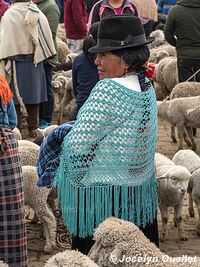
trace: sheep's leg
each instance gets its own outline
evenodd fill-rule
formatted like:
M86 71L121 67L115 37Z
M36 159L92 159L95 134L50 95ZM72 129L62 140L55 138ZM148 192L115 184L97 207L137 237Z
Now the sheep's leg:
M175 127L173 126L171 126L171 138L173 143L177 143L177 141L175 135Z
M37 213L38 217L43 224L45 236L46 238L46 243L44 249L45 252L51 252L56 246L56 229L57 231L56 224L56 220L54 215L50 209L46 203L46 205L42 207L44 208L42 210L38 210Z
M183 200L181 203L175 206L174 207L174 217L178 228L179 236L180 240L185 241L187 240L187 237L184 230L182 218L182 212Z
M182 126L177 126L178 134L178 150L181 150L183 147L183 141L184 127Z
M191 141L191 144L189 145L192 145L192 150L195 151L196 151L196 144L194 140L193 133L193 129L190 127L186 127L186 130L189 137Z
M70 92L68 86L65 90L65 92L64 96L60 105L60 114L61 120L64 112L65 107L70 103L70 102L73 98L73 96L71 92L71 90Z
M192 193L190 193L188 194L189 200L189 209L188 207L190 217L195 217L195 213L193 203Z
M162 224L160 236L160 241L163 242L167 239L168 229L167 230L168 214L168 208L166 206L160 205L159 207L160 209L162 221Z
M197 222L196 225L196 233L199 237L200 235L200 198L199 191L197 190L193 190L193 192L192 197L197 208L198 213L199 217Z
M53 212L54 213L57 209L56 201L57 195L56 190L53 186L48 196L47 202Z
M38 222L39 220L37 215L34 211L34 215L33 218L32 218L30 223L33 224L39 223Z
M198 221L196 225L196 232L199 237L200 235L200 206L197 206L198 213L199 217Z
M59 126L62 122L62 115L61 111L62 113L61 107L62 97L59 93L59 102L58 115L58 119L57 122Z

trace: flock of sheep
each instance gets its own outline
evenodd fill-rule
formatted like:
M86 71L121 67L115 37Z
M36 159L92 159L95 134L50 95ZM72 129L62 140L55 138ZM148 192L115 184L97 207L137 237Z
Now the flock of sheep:
M176 52L174 48L166 43L162 31L158 30L151 34L155 37L155 41L150 46L151 51L150 62L156 65L154 82L157 98L158 116L167 122L171 124L171 138L174 143L178 140L178 152L174 156L172 160L159 153L156 153L155 162L158 183L159 205L162 221L161 233L159 233L160 241L164 242L167 238L168 207L174 207L174 223L177 227L180 240L187 240L182 219L182 215L183 197L187 191L189 195L189 215L194 218L194 213L193 200L197 208L199 215L199 219L196 225L196 233L200 237L200 157L193 150L197 150L192 128L200 128L200 83L194 82L190 82L178 83L178 78L176 60ZM72 251L68 250L58 253L48 260L45 267L68 266L72 267L123 266L135 266L142 267L147 265L147 262L135 262L126 260L122 261L123 256L129 257L145 257L149 259L148 266L152 267L177 266L200 266L200 262L176 262L173 258L167 262L163 261L164 254L153 244L149 241L139 229L134 224L115 218L109 218L101 223L95 232L94 237L95 243L88 255L84 255L77 251ZM44 251L49 253L53 251L56 246L56 232L58 227L54 213L57 204L55 192L51 189L45 188L38 188L36 184L37 178L36 167L36 160L39 152L40 146L28 140L22 140L21 134L18 129L14 129L14 133L18 141L23 173L25 184L25 202L35 211L34 221L40 220L43 224L46 241ZM74 106L75 102L73 94L73 88L71 74L71 70L55 72L53 76L53 86L57 101L55 108L55 113L58 112L58 124L62 123L62 117L65 110L68 116L70 111ZM60 62L73 61L75 54L71 54L64 40L62 28L58 29L58 52ZM59 125L53 125L42 131L42 135L45 136ZM183 150L183 139L192 149ZM175 135L175 126L177 129L178 135L178 139ZM0 267L8 266L0 262Z

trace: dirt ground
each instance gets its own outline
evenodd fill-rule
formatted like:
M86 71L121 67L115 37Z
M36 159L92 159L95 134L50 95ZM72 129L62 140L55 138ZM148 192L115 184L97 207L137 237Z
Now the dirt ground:
M184 202L183 215L184 226L188 239L187 241L179 241L178 236L178 232L177 228L173 226L173 212L170 208L170 218L168 226L169 240L164 243L160 243L160 249L165 253L171 256L180 256L184 255L195 256L200 256L200 240L195 233L195 224L198 217L196 210L195 218L190 218L188 211L188 198L186 194ZM42 225L33 225L27 222L28 242L28 247L29 267L43 267L46 261L54 254L65 249L61 247L53 252L51 255L46 254L43 252L44 244L44 240L40 237L42 234ZM170 139L170 129L169 125L164 122L160 120L159 123L158 140L157 151L164 154L169 157L172 158L175 153L177 149L177 145L172 143ZM200 131L197 131L196 144L197 142L197 154L200 155ZM159 229L160 231L161 223L160 214L158 214L158 219ZM69 242L65 247L70 247Z

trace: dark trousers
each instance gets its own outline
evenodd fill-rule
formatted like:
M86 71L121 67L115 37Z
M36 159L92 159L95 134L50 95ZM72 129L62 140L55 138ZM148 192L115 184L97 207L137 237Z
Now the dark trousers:
M39 104L25 104L27 111L28 115L27 119L28 129L29 131L36 130L39 126ZM18 128L21 128L22 122L20 112L20 105L15 105L16 110L18 119Z
M190 78L194 73L200 69L200 59L179 59L177 60L178 72L179 82L183 82ZM189 80L189 81L193 81L200 82L200 70L194 77Z
M46 78L47 96L47 101L45 102L40 103L40 109L39 118L45 120L50 123L51 122L54 108L54 98L52 84L52 72L53 68L50 64L46 63L48 64L44 64L45 74Z
M77 236L76 237L72 237L72 249L75 250L77 249L78 250L84 254L87 255L93 245L94 245L95 241L94 241L92 236L89 236L85 238L81 238ZM146 237L158 247L159 247L159 241L158 230L158 226L157 219L154 219L152 223L147 224L145 228L139 227Z

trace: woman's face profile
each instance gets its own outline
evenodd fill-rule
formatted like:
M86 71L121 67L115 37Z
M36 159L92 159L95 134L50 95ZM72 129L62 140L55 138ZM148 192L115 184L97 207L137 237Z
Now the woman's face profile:
M118 78L124 76L126 72L127 66L123 60L110 52L105 52L103 53L97 53L95 63L97 66L99 77L100 80L107 78Z

